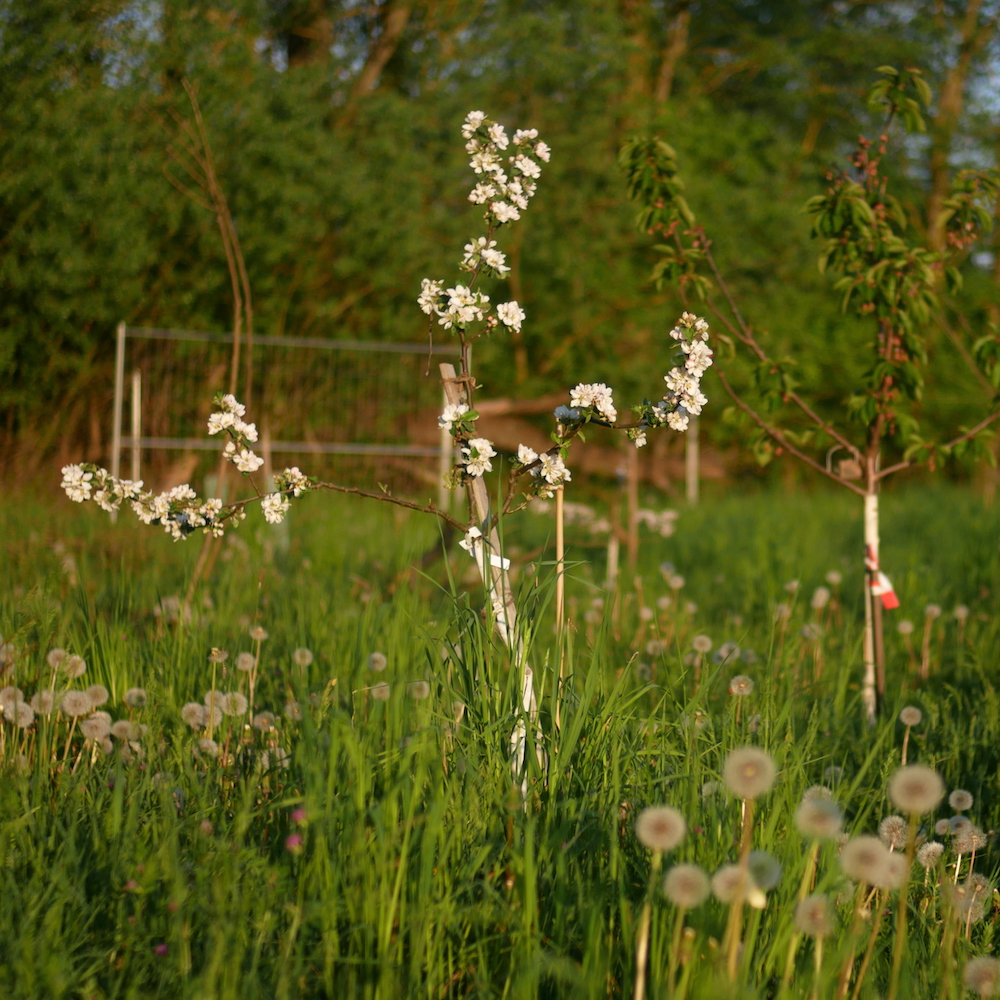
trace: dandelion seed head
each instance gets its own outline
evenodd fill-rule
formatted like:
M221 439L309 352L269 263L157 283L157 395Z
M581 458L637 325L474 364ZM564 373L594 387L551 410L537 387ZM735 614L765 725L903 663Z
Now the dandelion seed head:
M948 801L951 808L957 812L961 812L970 809L974 803L974 799L970 792L962 789L955 789L949 796Z
M265 770L276 768L288 769L290 762L290 756L287 750L280 747L275 747L271 749L263 751L260 756L260 761L261 767Z
M720 664L732 659L738 658L740 654L740 648L735 642L727 641L720 646L715 652L712 657L713 662Z
M883 844L891 850L900 850L906 847L908 836L908 822L900 815L891 815L884 818L879 825L878 835Z
M915 627L913 622L909 620L903 619L898 622L897 627L898 633L904 636L911 635L914 631Z
M766 892L774 888L780 880L782 872L782 867L779 861L768 852L761 850L753 850L748 857L748 867L752 880L758 887Z
M706 901L711 891L710 879L707 874L698 864L680 864L670 868L663 881L662 890L667 899L680 909L687 910L701 905Z
M748 746L733 751L726 759L723 770L723 779L726 785L733 794L742 799L754 798L768 791L772 786L776 777L775 763L769 754L759 748Z
M4 719L19 728L25 729L31 726L34 721L35 716L35 712L31 705L25 702L21 701L3 707L3 715Z
M208 658L209 662L219 664L226 662L229 656L228 651L213 647L210 652Z
M960 834L966 831L972 826L972 822L967 816L961 815L956 815L945 821L948 825L947 831L953 834Z
M890 854L886 847L876 836L862 835L849 840L844 846L840 855L841 866L846 876L857 882L861 882L871 885L881 885L886 876Z
M230 716L241 716L246 713L248 706L247 698L241 692L229 692L223 695L219 706L224 714Z
M86 672L87 665L84 659L77 654L65 656L60 662L63 673L70 679L74 679L79 677Z
M817 839L832 839L841 832L843 824L843 813L840 807L830 799L816 798L809 799L804 797L795 814L795 823L800 832L805 836Z
M102 740L109 736L111 732L111 727L105 719L98 717L91 717L81 722L80 727L81 732L87 740L95 741Z
M835 588L840 585L842 581L842 575L840 571L832 570L825 575L826 582Z
M249 637L253 640L259 642L266 640L269 634L263 627L258 625L256 626L252 626L248 631Z
M312 664L314 657L312 651L304 647L298 647L292 654L292 658L295 665L304 668Z
M295 700L290 700L286 702L284 710L284 717L292 721L301 721L303 714L301 706L299 702Z
M687 830L686 821L680 812L668 806L646 807L637 817L635 828L637 838L646 848L656 851L672 851L683 839Z
M844 768L839 765L831 765L824 769L823 775L826 780L836 784L843 780L844 774Z
M12 707L24 701L23 692L19 688L12 686L6 686L0 690L0 710L4 710L9 707Z
M997 996L1000 992L1000 959L988 956L982 956L969 959L966 963L963 970L963 983L966 988L975 992L982 998Z
M59 667L69 654L67 650L59 647L50 649L46 657L48 665L54 670L58 669Z
M795 928L802 934L812 937L825 937L832 933L835 927L833 910L827 897L821 894L815 894L802 899L796 906L794 917Z
M983 830L977 826L971 823L960 831L954 834L952 848L958 854L970 854L974 851L979 851L987 845L987 837Z
M71 717L77 717L86 714L92 710L92 704L89 695L82 691L75 690L71 690L64 693L59 705L60 710Z
M943 893L951 909L953 916L963 924L978 922L985 915L985 905L982 892L975 884L971 885L967 882L956 885L945 882L942 886Z
M946 788L943 781L936 771L924 765L916 764L898 769L890 780L888 788L889 799L904 813L923 814L936 810L946 795Z
M791 615L791 608L786 602L781 602L776 605L774 611L774 617L776 621L781 622L787 621Z
M389 684L385 682L378 682L370 688L371 696L375 699L384 701L389 699L391 692Z
M684 587L686 582L684 577L678 574L674 574L667 579L667 583L670 588L677 591Z
M110 735L122 740L134 738L132 734L133 726L128 720L119 720L111 724L110 729Z
M963 623L969 616L969 609L966 605L960 604L954 608L953 614L956 620Z
M696 652L704 654L712 650L713 643L710 637L704 634L695 636L692 640L692 647Z
M250 652L243 651L239 653L236 659L235 664L237 670L247 673L252 671L256 665L256 657Z
M94 708L106 703L110 699L110 694L107 688L101 684L94 684L89 686L86 690L87 695L91 698L91 703Z
M890 852L887 859L885 873L881 881L872 883L880 888L893 889L899 889L906 881L909 871L909 863L904 853L897 852Z
M755 685L753 679L746 675L736 675L731 680L729 686L729 693L735 696L742 697L747 696L752 693Z
M193 729L198 729L202 728L206 725L207 717L207 711L204 705L193 702L189 702L184 705L181 710L181 719Z
M56 706L56 698L53 692L48 689L42 689L34 694L30 701L30 705L36 714L44 715L48 715L52 713Z
M750 905L761 909L766 903L766 897L760 888L754 884L752 877L735 864L728 864L720 867L711 878L711 891L717 900L727 905L735 901L738 895L742 895Z
M943 836L951 833L951 825L949 819L941 819L936 822L934 826L934 831L936 835Z
M146 706L148 698L145 689L138 687L127 689L123 697L123 701L129 708L140 709Z
M272 712L264 710L255 714L252 723L253 727L259 731L267 731L274 728L275 721L275 716Z
M377 651L370 654L368 661L369 669L375 672L380 672L385 670L387 665L387 657L382 653Z
M939 862L944 850L944 845L936 841L927 841L916 851L916 861L925 869L931 869Z
M821 586L815 589L810 602L811 607L815 610L821 610L827 606L831 597L831 591L826 587Z
M940 617L942 613L942 608L936 604L931 603L926 605L925 610L925 617L933 619Z
M911 727L919 725L922 720L922 711L914 706L906 706L899 712L899 720L906 726Z
M407 685L407 692L412 699L416 700L423 700L430 696L430 686L426 681L420 680L411 683Z
M202 738L198 740L197 746L198 754L214 758L218 757L220 749L218 744L215 740L208 738Z

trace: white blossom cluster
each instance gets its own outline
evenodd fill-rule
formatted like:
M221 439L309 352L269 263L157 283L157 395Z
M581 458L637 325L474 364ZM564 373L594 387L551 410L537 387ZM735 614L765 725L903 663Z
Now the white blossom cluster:
M470 412L468 406L462 402L457 404L446 404L443 412L438 418L439 427L452 433L455 424L466 414Z
M664 378L668 390L661 403L653 407L653 416L659 421L679 431L687 430L690 415L699 415L708 399L700 390L701 377L713 362L712 353L707 344L709 328L705 320L685 312L670 333L671 337L678 342L683 355L683 365L677 364Z
M538 140L538 133L536 129L517 130L512 139L508 138L503 125L490 121L482 111L473 111L466 117L462 130L473 171L482 177L469 195L471 203L487 205L486 218L489 223L501 225L519 219L536 190L536 182L542 171L538 161L548 162L550 158L549 146ZM513 146L513 151L504 162L501 152Z
M522 467L530 467L530 474L536 481L535 495L545 498L553 497L555 488L572 480L571 473L561 456L545 453L540 456L533 449L523 444L519 444L515 465Z
M579 383L571 392L570 404L573 409L582 410L591 410L593 414L611 424L616 422L618 414L613 402L612 391L605 383L595 383L591 384Z
M465 253L459 266L462 270L474 272L482 268L497 277L501 277L511 270L507 263L505 254L496 249L497 240L489 240L485 237L479 237L474 239L464 247Z
M160 525L177 541L202 528L217 537L223 535L226 520L237 523L246 517L242 503L234 505L224 514L222 499L213 498L202 500L187 483L156 495L143 489L143 482L118 479L102 468L90 462L62 467L62 487L70 498L76 502L95 501L106 511L116 512L125 501L144 524ZM208 422L209 434L224 431L230 436L223 453L243 472L255 472L264 461L245 445L258 439L255 424L243 422L245 407L229 394L217 397L215 402L219 410L211 415ZM289 494L295 497L312 487L312 481L296 467L286 469L275 477L277 492L269 493L260 498L265 519L271 523L281 523L289 507Z
M470 438L460 452L465 473L470 477L475 478L481 477L486 471L492 471L492 464L490 459L497 454L490 441L484 438Z

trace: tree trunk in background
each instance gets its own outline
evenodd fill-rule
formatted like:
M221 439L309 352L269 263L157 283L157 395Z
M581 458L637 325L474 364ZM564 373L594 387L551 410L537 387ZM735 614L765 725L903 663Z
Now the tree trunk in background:
M946 74L938 100L938 108L930 128L932 143L929 162L931 177L931 190L927 203L927 219L928 237L931 248L940 252L945 247L944 230L940 217L950 186L951 170L949 161L955 132L963 109L965 89L973 62L997 31L997 18L980 23L981 0L970 0L960 21L949 23L942 19L941 30L944 35L951 28L960 36L957 58Z
M673 87L678 63L687 50L690 20L690 0L682 0L669 26L666 46L664 47L661 65L656 84L654 98L657 105L665 104L669 100Z
M387 0L380 9L378 33L372 40L366 60L351 88L342 120L342 124L350 121L359 100L376 89L383 70L398 48L411 15L413 7L413 0Z

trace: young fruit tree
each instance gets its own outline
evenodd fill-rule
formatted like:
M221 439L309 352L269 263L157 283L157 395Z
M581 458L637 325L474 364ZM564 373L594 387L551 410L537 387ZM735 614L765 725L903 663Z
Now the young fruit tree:
M993 458L982 433L1000 414L992 411L972 427L958 429L942 441L932 439L920 423L919 408L928 358L927 334L939 314L943 297L961 284L956 264L963 251L991 225L990 206L1000 191L998 170L957 172L939 221L947 239L945 251L929 250L910 234L911 226L902 205L889 191L885 162L892 125L899 122L906 134L925 129L920 107L930 102L930 90L918 71L882 67L868 98L870 107L885 117L876 143L862 136L846 170L829 169L825 177L826 190L808 203L813 235L822 241L819 269L840 275L834 285L845 307L872 326L868 369L847 402L844 425L825 419L795 381L793 360L772 356L740 309L715 260L710 239L685 200L674 151L660 139L636 139L625 145L620 157L632 198L640 204L639 228L662 239L652 277L658 282L673 281L686 301L692 293L703 301L749 358L760 403L752 406L721 371L719 382L752 427L751 445L762 464L785 451L862 499L864 512L865 621L862 695L866 717L873 722L884 687L881 611L899 604L879 563L879 490L883 480L901 470L921 465L933 470L948 456ZM995 337L977 347L994 385L999 375ZM901 453L886 466L883 462L888 438L902 444ZM838 450L849 456L834 470L822 457Z
M156 495L140 482L118 479L96 464L83 463L64 466L62 486L73 501L93 501L110 513L127 506L146 524L159 525L177 541L199 531L219 536L245 519L249 506L259 503L266 522L281 523L293 499L308 491L327 490L349 493L434 515L463 533L461 545L475 560L487 594L487 612L520 677L520 694L511 741L512 764L524 790L527 726L537 727L538 716L532 669L527 662L528 631L520 619L501 543L500 520L540 497L549 497L572 478L566 461L572 441L591 425L625 432L638 448L645 444L648 432L665 427L683 432L691 415L698 415L708 400L701 391L701 377L713 361L706 321L686 312L667 335L675 350L662 397L632 406L632 420L620 420L611 389L604 382L579 383L570 391L568 405L557 407L551 447L540 454L522 443L512 458L496 503L487 487L486 476L500 459L492 442L478 434L474 394L479 387L471 365L471 346L480 336L520 329L526 313L516 300L492 304L491 297L478 286L486 279L502 279L510 269L496 238L527 210L550 150L534 129L518 130L510 137L503 126L476 110L467 116L461 128L476 181L467 200L483 208L483 232L469 239L459 264L465 283L424 279L417 304L427 316L432 337L436 326L457 338L462 351L458 372L450 365L440 366L447 402L437 422L454 438L456 460L447 484L466 489L469 515L465 523L434 504L402 499L384 489L372 491L319 480L290 467L274 477L273 489L262 488L255 478L264 460L252 449L258 438L256 425L245 420L246 408L232 392L217 394L207 433L224 436L223 458L240 473L250 491L246 496L226 502L219 498L202 499L187 483Z

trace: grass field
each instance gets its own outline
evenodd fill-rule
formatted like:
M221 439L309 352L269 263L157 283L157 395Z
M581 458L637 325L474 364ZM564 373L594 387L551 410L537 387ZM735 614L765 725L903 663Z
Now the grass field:
M294 506L286 534L254 515L227 539L208 581L184 603L201 540L178 543L123 516L116 527L97 508L8 496L0 507L5 584L0 594L0 634L6 639L0 780L0 992L12 998L423 998L634 997L637 949L648 935L646 997L957 997L992 994L996 967L965 962L993 953L1000 769L1000 703L996 692L1000 515L959 488L910 488L883 496L882 561L903 603L887 616L887 690L883 715L873 728L861 720L861 505L825 494L739 494L682 512L672 538L643 531L638 578L623 570L617 592L604 591L604 551L583 528L572 528L561 728L554 727L558 647L553 632L551 518L524 513L508 523L541 709L539 753L530 753L526 800L510 769L510 738L520 681L481 616L482 590L466 581L473 561L455 546L445 564L436 525L419 515L315 495ZM950 828L933 832L956 812L946 803L904 822L894 855L911 855L925 840L942 842L940 858L857 888L844 877L838 838L803 834L799 803L829 797L841 806L844 835L874 834L896 807L885 789L901 763L905 738L909 763L927 764L974 802ZM680 862L701 865L709 875L739 859L742 845L770 855L751 859L758 892L737 892L751 906L711 900L684 910L660 891L661 876ZM730 753L749 744L767 750L778 771L771 790L737 799L722 778ZM667 853L643 846L634 827L643 808L668 804L686 817L687 835ZM810 924L797 903L816 893L829 908ZM76 710L62 692L90 689L89 703ZM897 718L904 705L921 710L911 730ZM752 680L749 694L729 694L735 675Z

